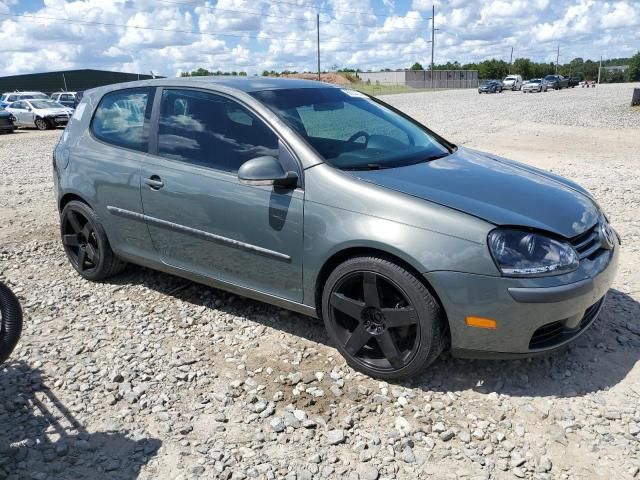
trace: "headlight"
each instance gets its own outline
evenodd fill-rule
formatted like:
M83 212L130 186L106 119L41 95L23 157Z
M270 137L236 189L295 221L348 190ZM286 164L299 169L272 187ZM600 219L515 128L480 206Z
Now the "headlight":
M577 269L579 262L578 256L573 247L569 244L535 233L511 229L499 229L491 232L488 237L489 248L498 267L504 275L513 276L538 276L565 273Z

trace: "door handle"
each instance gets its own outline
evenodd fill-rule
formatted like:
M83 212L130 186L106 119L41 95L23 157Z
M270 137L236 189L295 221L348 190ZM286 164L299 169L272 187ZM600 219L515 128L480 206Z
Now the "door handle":
M164 183L158 175L153 175L150 177L145 179L144 181L151 189L158 190L164 186Z

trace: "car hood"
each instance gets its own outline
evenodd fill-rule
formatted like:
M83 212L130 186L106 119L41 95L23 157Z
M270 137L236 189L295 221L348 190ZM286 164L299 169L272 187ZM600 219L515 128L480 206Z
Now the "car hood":
M66 108L48 108L46 109L34 109L34 112L41 115L58 115L62 114L67 115L72 115L73 113L72 111Z
M595 224L599 216L598 206L581 187L558 176L522 164L468 149L460 148L455 152L440 159L404 167L387 169L349 172L362 180L452 208L483 219L497 225L523 226L544 230L569 238L579 235Z

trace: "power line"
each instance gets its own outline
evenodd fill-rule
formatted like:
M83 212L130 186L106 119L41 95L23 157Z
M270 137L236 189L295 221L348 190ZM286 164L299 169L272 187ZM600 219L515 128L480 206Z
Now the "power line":
M156 27L149 27L133 25L118 24L107 22L102 22L55 17L21 14L0 13L0 16L25 18L39 20L63 21L72 24L94 25L130 29L134 29L200 35L252 39L258 40L263 39L281 40L281 38L264 35L259 35L239 34L216 32L206 32L190 30L172 29ZM362 42L344 41L332 38L325 40L325 43L334 43L354 45L363 45L378 46L379 42ZM288 39L287 42L300 43L305 43L312 42L312 39ZM386 41L385 44L407 44L407 41Z
M283 19L295 20L303 22L314 22L313 18L294 17L279 15L252 10L244 10L230 9L218 7L213 7L206 5L195 4L190 2L171 0L156 0L156 1L167 4L187 6L205 9L211 11L220 11L253 15ZM340 22L336 20L328 19L330 20L320 20L320 23L329 24L333 24L349 26L355 26L369 28L381 28L382 26L378 25L372 26L355 23ZM398 27L393 30L399 30L416 31L418 27L409 28L403 27ZM143 13L143 10L136 10ZM399 18L407 18L405 17L396 17ZM421 19L421 17L416 19L417 20ZM392 16L388 16L390 19Z

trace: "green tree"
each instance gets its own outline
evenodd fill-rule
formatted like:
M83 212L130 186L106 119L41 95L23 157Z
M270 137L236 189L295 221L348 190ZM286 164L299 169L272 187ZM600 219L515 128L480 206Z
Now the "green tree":
M528 79L533 78L534 71L533 70L533 66L531 60L527 58L516 58L511 67L511 73L516 74L522 75L523 79Z
M640 50L630 59L629 65L628 76L631 81L640 81Z
M410 68L410 70L424 70L423 66L418 62L415 62Z

